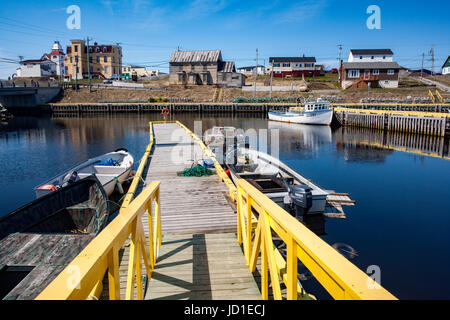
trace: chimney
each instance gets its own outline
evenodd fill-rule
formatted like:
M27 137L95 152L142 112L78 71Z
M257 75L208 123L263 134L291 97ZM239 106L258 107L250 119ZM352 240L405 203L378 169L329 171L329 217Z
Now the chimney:
M97 46L99 44L96 42L94 42L94 46Z

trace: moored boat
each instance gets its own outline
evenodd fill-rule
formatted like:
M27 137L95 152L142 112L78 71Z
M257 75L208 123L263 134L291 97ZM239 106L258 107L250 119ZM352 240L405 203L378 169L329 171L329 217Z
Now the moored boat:
M55 191L74 182L94 174L100 182L109 197L114 191L116 186L122 194L123 192L122 185L128 177L134 165L134 157L125 149L119 149L114 152L108 153L86 161L60 174L35 188L36 197L38 198Z
M302 124L315 125L331 125L333 117L333 110L330 103L326 101L319 98L316 102L308 102L304 104L304 111L300 112L268 112L269 120L282 122Z
M35 298L91 241L98 234L107 226L110 210L107 196L101 184L96 177L92 175L40 198L28 204L0 219L0 299L11 300L30 300Z
M240 147L237 151L235 164L228 164L232 180L236 183L237 179L244 179L280 206L284 207L285 204L291 206L294 212L297 217L307 214L311 214L324 213L329 193L319 187L312 182L295 171L279 160L270 155L260 151Z

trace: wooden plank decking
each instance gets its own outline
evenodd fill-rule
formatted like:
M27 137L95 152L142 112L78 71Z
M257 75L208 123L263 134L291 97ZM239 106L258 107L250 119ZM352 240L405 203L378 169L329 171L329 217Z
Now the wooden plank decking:
M262 297L255 281L246 264L242 251L237 242L236 234L237 228L237 217L228 195L228 189L217 175L206 177L178 177L177 173L191 167L194 162L204 159L203 152L186 131L175 123L154 124L155 147L151 157L144 186L153 181L160 181L161 222L163 238L161 250L157 264L151 280L148 284L146 299L194 299L198 300L219 299L244 299L257 300ZM148 225L145 214L143 220L146 229Z

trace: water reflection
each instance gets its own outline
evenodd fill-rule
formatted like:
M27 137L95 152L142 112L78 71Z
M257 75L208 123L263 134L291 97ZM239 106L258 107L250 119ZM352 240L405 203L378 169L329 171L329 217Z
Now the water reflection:
M352 127L339 128L335 133L336 145L340 155L344 157L346 161L365 162L363 161L378 162L382 162L395 151L399 151L416 154L423 156L428 156L437 157L450 160L449 145L449 140L442 137L392 132Z

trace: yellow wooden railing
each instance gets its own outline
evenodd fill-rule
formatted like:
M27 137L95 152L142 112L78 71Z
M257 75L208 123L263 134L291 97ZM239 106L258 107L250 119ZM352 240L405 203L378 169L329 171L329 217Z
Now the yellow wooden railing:
M119 215L96 237L88 245L70 264L67 268L60 273L38 296L36 300L83 300L87 298L98 284L99 277L108 272L109 288L109 297L112 301L121 299L120 290L119 259L119 251L131 235L131 240L126 293L125 299L133 299L134 291L136 282L137 299L142 299L143 292L142 281L141 259L143 259L148 279L151 278L161 244L160 200L160 182L152 182L136 199L131 202L127 208L121 210ZM148 214L148 244L145 236L142 218L144 214Z
M343 300L390 300L397 299L325 242L306 227L246 181L240 179L237 184L238 222L238 241L243 247L246 260L251 272L255 272L259 255L261 255L261 288L262 298L266 300L269 298L269 274L274 299L279 300L283 298L279 279L281 278L287 289L286 296L287 300L308 299L315 299L304 292L298 281L298 259L306 267L334 299ZM273 234L283 241L286 246L286 260L273 243ZM256 216L257 222L256 228L252 222L253 216Z

